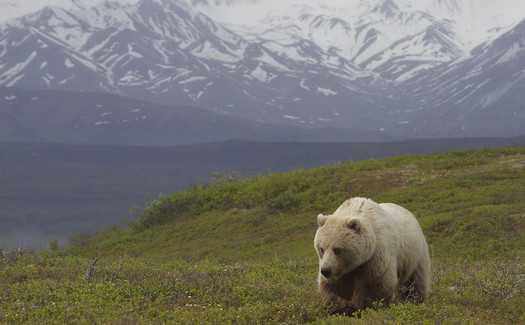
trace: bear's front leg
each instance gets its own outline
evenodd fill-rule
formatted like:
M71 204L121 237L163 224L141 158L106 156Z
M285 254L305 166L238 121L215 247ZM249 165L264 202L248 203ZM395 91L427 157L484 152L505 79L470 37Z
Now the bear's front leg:
M358 283L354 289L353 296L351 300L352 305L361 310L368 308L372 308L376 309L379 305L388 306L396 289L397 283L397 275L395 267L390 267L383 273L382 277L364 279Z
M321 284L320 287L320 292L322 296L325 306L331 306L330 310L330 314L335 315L341 315L345 314L350 316L358 310L351 302L345 299L332 290L331 286L326 284L325 285Z
M352 306L347 305L343 306L339 306L333 305L333 306L330 310L330 315L342 315L351 316L358 312L358 309Z
M339 296L338 296L333 292L323 297L325 305L330 306L330 315L346 315L350 316L358 310L351 302Z

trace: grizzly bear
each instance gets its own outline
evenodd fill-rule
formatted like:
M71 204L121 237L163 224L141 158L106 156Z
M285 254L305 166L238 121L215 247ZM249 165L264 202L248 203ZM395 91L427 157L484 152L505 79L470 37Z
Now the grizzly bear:
M325 304L336 306L333 312L351 314L356 311L375 306L380 302L387 305L395 295L396 301L405 302L409 299L419 302L424 300L429 295L430 279L430 260L426 240L415 216L403 207L390 203L378 204L367 198L353 198L346 201L331 215L317 215L318 227L314 241L314 246L319 258L319 268L318 283L320 292Z

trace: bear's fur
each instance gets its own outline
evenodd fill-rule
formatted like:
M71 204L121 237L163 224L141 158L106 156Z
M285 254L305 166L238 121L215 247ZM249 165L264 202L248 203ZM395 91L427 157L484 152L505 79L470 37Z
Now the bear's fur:
M409 299L416 301L422 301L428 296L430 284L430 260L426 241L417 220L411 212L397 205L389 203L378 204L367 198L353 198L346 201L331 215L318 215L318 227L313 244L319 256L319 275L318 279L319 289L325 304L334 304L338 308L335 312L351 314L356 311L373 306L377 302L383 301L386 306L395 294L397 301L405 302Z

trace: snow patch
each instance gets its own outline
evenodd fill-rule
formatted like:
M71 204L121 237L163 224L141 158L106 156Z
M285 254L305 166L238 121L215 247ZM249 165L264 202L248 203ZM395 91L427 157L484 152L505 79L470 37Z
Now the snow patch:
M282 71L289 71L289 69L285 66L280 63L267 53L265 52L262 56L257 58L258 61L263 62L269 65L270 66Z
M309 87L305 85L305 81L307 81L303 78L304 79L301 79L300 83L300 87L309 91L310 91L310 88Z
M267 83L276 77L276 75L273 75L264 70L261 66L261 64L259 64L250 74L252 77L264 83Z
M317 87L317 92L322 94L326 96L331 96L339 94L335 91L325 88Z
M143 55L138 52L136 52L133 48L134 43L130 43L129 45L128 43L128 52L127 54L132 57L137 58L143 58Z
M506 93L513 86L510 82L509 84L503 85L487 93L480 101L480 106L482 107L486 107L502 98Z
M10 79L26 68L37 56L37 52L33 51L24 61L15 65L10 69L0 75L0 82L9 80ZM13 80L7 85L12 85L14 80ZM19 76L15 79L18 79L22 76Z
M520 44L515 43L517 44L513 44L513 46L505 52L503 56L495 63L497 64L501 64L506 62L512 59L524 49L520 46Z
M202 76L193 76L195 77L191 77L185 80L180 81L177 83L182 84L186 84L199 81L207 80L207 78Z
M16 85L17 82L21 79L25 77L25 74L21 74L17 76L8 82L7 86L10 87Z
M458 100L454 103L456 105L462 102L469 97L480 88L485 84L491 80L486 80L480 84L475 88L467 94ZM465 86L465 90L468 88L472 87L472 84L471 84L466 87Z
M46 73L42 78L46 83L49 86L51 86L51 82L54 80L55 76L50 74L51 73Z
M229 62L235 62L239 59L240 55L234 55L231 53L225 53L216 48L213 44L208 41L206 41L198 47L192 51L192 54L197 57L204 58L213 58L218 61Z
M130 86L139 86L145 84L147 81L140 75L139 71L128 71L125 75L118 80L118 84L122 84Z
M37 40L38 43L42 49L48 48L48 45L41 41L42 40Z
M70 76L64 79L59 82L60 85L66 84L69 80L74 78L74 76Z
M69 69L70 68L74 67L75 65L71 62L69 58L66 58L64 63L65 67Z

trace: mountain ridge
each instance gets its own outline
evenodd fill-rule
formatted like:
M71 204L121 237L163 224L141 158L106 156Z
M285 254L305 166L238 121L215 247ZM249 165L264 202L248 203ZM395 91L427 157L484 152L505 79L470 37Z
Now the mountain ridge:
M156 104L109 94L71 92L56 90L31 90L8 87L0 87L0 142L30 142L82 144L167 146L193 144L240 139L258 141L342 142L359 139L363 141L375 141L388 140L380 133L360 132L360 130L328 129L306 129L283 125L276 125L253 121L245 118L209 111L195 106Z
M486 38L467 54L465 44L472 41L463 40L455 16L462 17L458 9L471 8L458 2L426 1L426 5L440 6L434 17L412 1L376 1L370 4L354 1L348 7L320 6L318 2L290 2L291 12L281 10L274 20L263 19L266 25L243 26L223 23L217 8L232 10L244 3L247 8L262 2L228 2L226 7L197 2L192 5L184 1L164 0L139 0L120 2L105 2L81 11L48 6L38 12L4 22L0 31L0 86L111 93L157 103L196 106L258 121L301 127L359 129L366 125L366 132L397 136L404 133L411 137L474 136L518 136L525 127L525 119L519 114L507 114L522 111L519 89L525 85L523 77L499 72L509 66L523 68L524 45L519 38L525 29L524 23L516 23L514 17L492 23L494 31L485 33ZM489 129L475 117L469 117L473 112L481 116L501 116ZM484 100L473 89L485 90L488 83L493 96ZM492 9L492 1L485 0L479 7ZM344 16L352 8L360 8L357 15ZM480 75L476 62L489 72ZM504 59L483 61L498 56ZM483 17L490 14L477 9ZM448 12L452 18L441 18ZM467 97L462 101L449 99ZM442 85L461 85L454 88Z

